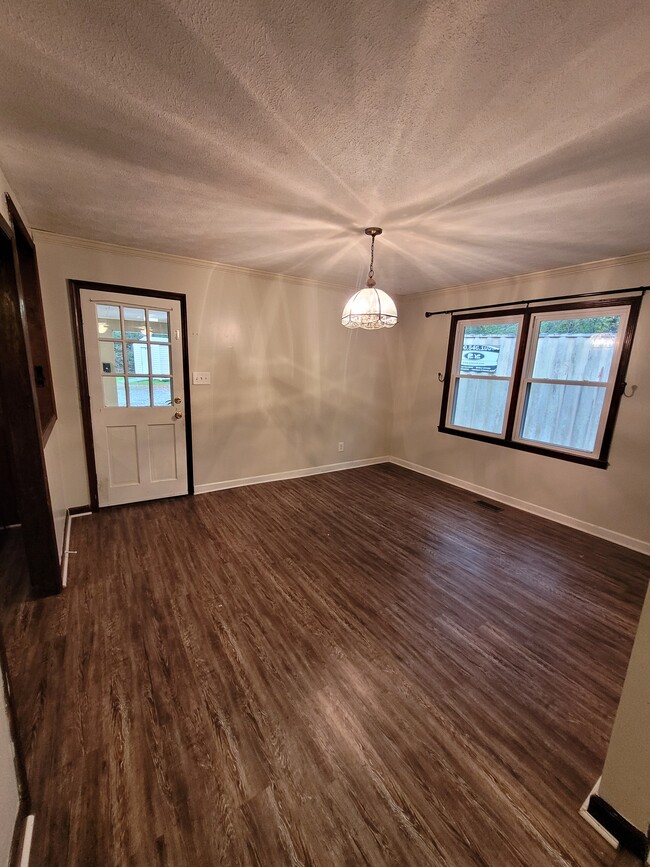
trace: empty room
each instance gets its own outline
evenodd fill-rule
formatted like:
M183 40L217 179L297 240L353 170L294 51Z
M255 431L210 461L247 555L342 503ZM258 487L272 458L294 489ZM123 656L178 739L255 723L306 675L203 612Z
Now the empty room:
M0 867L633 867L650 861L650 10L645 0L442 0L393 3L296 0L3 1L0 29Z

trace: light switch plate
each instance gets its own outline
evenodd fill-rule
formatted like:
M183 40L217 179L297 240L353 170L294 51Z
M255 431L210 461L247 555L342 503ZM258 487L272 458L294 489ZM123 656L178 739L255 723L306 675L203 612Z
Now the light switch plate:
M193 371L192 376L192 385L209 385L211 382L211 376L210 372L197 372Z

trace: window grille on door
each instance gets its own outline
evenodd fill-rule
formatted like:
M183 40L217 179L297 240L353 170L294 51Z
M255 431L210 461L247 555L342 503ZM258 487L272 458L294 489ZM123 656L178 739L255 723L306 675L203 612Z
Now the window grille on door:
M117 304L95 303L104 403L105 407L135 407L170 406L173 400L173 379L171 375L171 349L169 315L168 311L145 307L134 307Z

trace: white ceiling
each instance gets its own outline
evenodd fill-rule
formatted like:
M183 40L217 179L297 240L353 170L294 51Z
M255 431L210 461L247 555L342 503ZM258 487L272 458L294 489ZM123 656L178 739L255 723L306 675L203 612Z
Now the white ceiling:
M650 8L646 0L392 0L220 0L67 0L2 0L0 68L0 161L34 228L273 271L349 283L363 279L369 246L361 228L372 223L385 227L377 246L377 284L393 292L412 292L645 250L650 247Z

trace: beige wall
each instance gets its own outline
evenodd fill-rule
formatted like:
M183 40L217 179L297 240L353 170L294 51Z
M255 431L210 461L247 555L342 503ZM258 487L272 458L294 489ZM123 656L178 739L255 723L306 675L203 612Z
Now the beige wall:
M8 713L3 700L0 700L0 845L0 865L8 863L15 822L18 813L19 803L18 789L14 763L13 750L9 727ZM0 192L1 196L0 211L5 219L9 218L5 202L4 193L9 190L5 177L0 170ZM0 670L0 677L4 676ZM2 692L0 687L0 697Z
M437 372L444 372L450 322L450 316L423 317L425 311L510 301L520 299L650 285L650 256L624 260L622 264L553 272L400 299L401 326L395 330L393 376L395 401L390 453L462 484L484 488L504 499L510 498L543 514L545 510L566 523L584 522L584 527L602 535L621 534L617 540L650 552L650 523L648 519L650 483L650 300L644 302L628 372L628 382L640 386L632 399L622 398L607 471L437 432L443 386L437 381Z
M187 294L191 369L211 372L212 385L191 387L195 485L210 485L225 481L386 455L391 397L386 385L388 335L342 329L339 318L349 291L245 271L104 246L84 244L36 233L36 238L58 413L55 431L66 503L69 507L89 502L66 280L70 278ZM337 449L339 440L346 444L342 455Z
M613 729L599 790L599 794L623 816L640 830L647 834L650 822L650 592L649 588L641 616Z
M649 284L650 258L582 270L554 272L400 299L400 326L386 333L351 332L340 327L339 314L348 292L311 284L103 245L88 244L36 233L59 419L46 451L53 497L69 506L87 503L88 495L66 282L71 277L188 294L191 369L211 371L212 385L192 387L195 482L198 486L390 454L460 483L479 487L521 505L644 550L650 545L650 527L646 518L650 477L647 456L650 421L650 391L643 386L650 376L650 304L644 303L628 374L629 382L640 386L632 399L623 398L607 471L437 433L442 388L436 374L444 369L450 317L424 318L424 310ZM338 441L345 441L345 453L337 453ZM56 525L63 527L60 509Z

